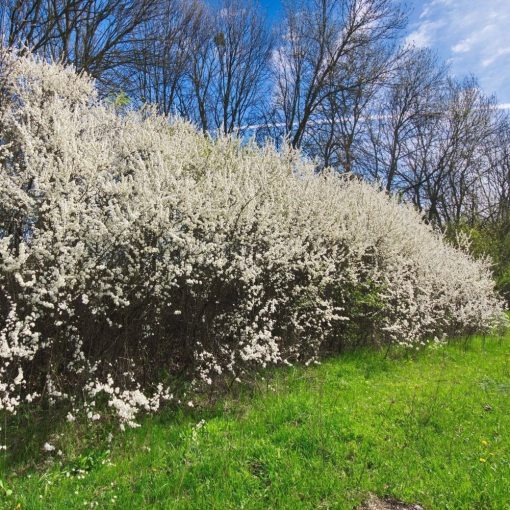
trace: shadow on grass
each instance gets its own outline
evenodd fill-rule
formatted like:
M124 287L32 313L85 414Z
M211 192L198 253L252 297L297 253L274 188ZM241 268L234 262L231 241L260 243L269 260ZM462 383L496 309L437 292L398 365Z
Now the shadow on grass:
M14 416L2 417L1 437L0 442L8 447L0 455L0 472L15 472L19 475L29 471L44 468L48 460L59 459L59 450L65 451L65 455L62 459L63 464L74 464L77 460L111 448L112 437L114 437L116 446L128 445L138 429L128 429L124 432L119 431L119 423L107 406L98 406L97 410L102 416L101 420L92 422L82 417L70 423L67 418L69 408L33 409L20 411ZM202 420L210 420L226 413L221 401L216 399L213 403L205 400L196 408L190 408L182 405L166 404L158 413L151 415L141 415L137 421L143 430L149 427L176 427L187 424L191 426ZM247 386L246 390L237 388L236 393L241 400L248 400L254 393L253 388ZM53 448L50 452L43 447L47 443Z
M46 442L56 448L50 455L54 458L60 448L66 452L64 463L83 457L84 452L100 452L110 448L109 435L115 435L115 445L127 447L136 431L119 434L118 425L106 406L99 406L98 410L103 417L100 421L92 423L81 418L71 424L66 419L68 408L33 409L21 411L15 416L3 417L0 444L7 444L7 450L0 455L0 471L22 473L42 467L50 457L43 447ZM208 421L216 417L241 416L253 398L271 392L273 383L277 382L278 393L283 396L297 385L306 384L319 375L312 369L298 365L292 367L271 367L259 372L249 373L246 382L230 384L225 381L219 385L220 389L213 392L195 395L195 407L167 405L157 414L140 417L139 422L144 428L161 427L177 427L188 424L192 426L202 420ZM430 353L429 349L411 350L395 346L390 349L363 347L349 349L323 360L324 365L329 365L343 374L351 371L370 379L394 369L403 361L418 361L421 357ZM494 341L501 345L503 338L489 338L473 337L449 340L446 355L464 355L468 352L488 349ZM342 363L337 367L338 359Z

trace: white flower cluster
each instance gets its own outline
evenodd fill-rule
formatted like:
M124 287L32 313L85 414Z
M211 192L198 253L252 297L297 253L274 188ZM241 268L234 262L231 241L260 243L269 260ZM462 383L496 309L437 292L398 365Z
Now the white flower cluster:
M71 412L67 418L74 421L79 404L92 421L102 418L94 406L97 399L106 399L123 424L134 426L138 411L153 411L170 396L168 381L177 376L208 384L226 375L238 379L247 370L268 364L315 361L320 353L353 342L398 342L415 346L432 337L491 329L503 317L487 262L475 259L445 243L441 236L423 223L415 211L362 182L329 173L318 175L291 150L280 152L226 138L212 141L181 121L172 122L149 111L118 112L98 101L92 81L60 66L4 52L1 66L0 148L0 410L14 412L22 402L69 401Z

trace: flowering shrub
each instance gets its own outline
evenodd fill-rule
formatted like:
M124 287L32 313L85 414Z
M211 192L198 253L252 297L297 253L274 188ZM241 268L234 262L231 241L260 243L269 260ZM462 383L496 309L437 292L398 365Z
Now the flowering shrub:
M25 401L67 402L72 420L81 409L90 420L101 419L101 402L107 401L123 424L134 426L139 410L156 411L163 400L172 399L170 380L177 375L208 386L221 376L242 377L245 371L270 364L314 361L325 350L336 349L349 342L396 342L416 346L435 336L492 329L502 314L488 265L445 243L441 235L422 223L417 213L364 183L327 172L319 176L293 152L245 145L234 139L211 140L181 121L172 122L147 110L122 112L99 102L92 81L62 66L4 53L1 73L0 144L0 411L13 412Z

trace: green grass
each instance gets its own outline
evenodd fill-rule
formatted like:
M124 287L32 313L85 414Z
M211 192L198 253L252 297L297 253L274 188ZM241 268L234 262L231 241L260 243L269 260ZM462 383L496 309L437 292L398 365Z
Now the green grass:
M420 504L426 509L510 509L510 344L507 339L475 339L417 353L384 357L384 353L365 350L341 356L314 367L275 370L251 392L245 389L208 409L164 413L144 420L142 427L116 436L109 450L97 431L84 434L78 426L62 425L64 457L31 465L28 453L3 465L1 473L0 509L55 509L94 508L105 509L353 509L371 493ZM194 428L201 419L206 420L203 428ZM84 471L83 477L74 475L78 468Z

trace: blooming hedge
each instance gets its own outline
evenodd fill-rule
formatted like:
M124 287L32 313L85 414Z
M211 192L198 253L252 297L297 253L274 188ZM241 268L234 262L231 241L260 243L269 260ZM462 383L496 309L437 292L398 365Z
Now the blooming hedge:
M14 412L24 401L68 404L71 420L80 409L92 420L102 417L95 407L97 399L108 402L123 424L132 425L139 410L156 410L163 400L172 398L172 382L176 377L206 386L226 378L242 378L247 371L275 363L311 362L323 353L350 344L395 342L416 347L430 338L489 330L501 319L502 310L487 263L447 244L440 234L422 222L418 213L365 183L326 172L319 175L292 150L280 152L227 138L210 140L182 121L170 121L149 111L120 111L99 101L92 81L68 68L4 52L1 65L0 140L0 411Z

